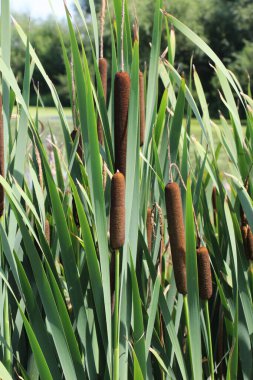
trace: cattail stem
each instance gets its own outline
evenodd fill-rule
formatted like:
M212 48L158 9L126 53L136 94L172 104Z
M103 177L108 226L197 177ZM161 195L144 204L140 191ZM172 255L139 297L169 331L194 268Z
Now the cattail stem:
M119 274L120 254L118 248L115 252L115 296L114 317L114 344L113 365L113 380L118 380L119 378L119 334L120 330L119 315Z
M122 7L121 24L121 67L122 73L124 70L124 27L125 11L125 0L122 0Z
M212 380L214 380L214 368L213 357L212 340L210 322L209 311L209 307L208 302L206 299L204 302L204 313L207 330L208 339L209 353L209 358L208 356L210 371L210 376Z
M187 332L187 339L189 351L190 357L191 368L192 374L192 378L194 378L194 373L193 369L194 367L192 351L192 350L191 331L190 326L189 309L187 295L185 295L183 296L184 306L184 311L186 324Z

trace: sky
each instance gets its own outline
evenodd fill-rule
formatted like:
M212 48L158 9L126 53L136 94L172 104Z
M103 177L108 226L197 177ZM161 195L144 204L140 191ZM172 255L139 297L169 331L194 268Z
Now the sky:
M53 15L48 0L11 0L10 2L12 11L25 13L32 18L45 18L49 15ZM60 17L64 17L65 13L63 4L63 0L51 0L52 3L57 15ZM72 2L70 1L69 0L65 2L69 5Z

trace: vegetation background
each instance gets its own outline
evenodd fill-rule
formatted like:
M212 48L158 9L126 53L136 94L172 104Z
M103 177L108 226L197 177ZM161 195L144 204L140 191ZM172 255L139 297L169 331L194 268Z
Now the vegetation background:
M249 79L253 74L252 58L253 54L253 44L252 40L253 30L253 2L249 0L166 0L163 5L174 15L186 24L208 43L226 65L230 69L237 75L244 90L246 90ZM47 72L55 85L63 105L69 106L69 98L66 74L55 24L53 19L28 21L27 16L18 14L16 18L26 32L30 29L31 42L41 60L43 66L47 67ZM218 102L216 81L206 56L181 34L177 34L177 49L175 67L179 66L179 71L184 71L188 75L188 65L191 55L194 54L194 62L204 87L212 116L217 117ZM136 0L136 9L130 6L130 11L132 15L136 14L139 22L141 47L142 51L141 60L142 68L149 57L149 44L152 39L152 28L154 9L154 0ZM22 84L23 77L25 56L24 52L25 48L14 30L13 33L12 68L19 80ZM52 106L53 102L47 86L38 71L34 75L34 80L40 82L40 90L45 105ZM105 27L105 49L110 53L110 29ZM63 20L62 27L64 41L67 48L69 41L67 24L63 27L66 20ZM90 12L87 1L79 1L86 13ZM166 45L166 35L165 30L162 34L164 48ZM36 97L33 92L31 102L35 105ZM99 10L100 1L94 1Z

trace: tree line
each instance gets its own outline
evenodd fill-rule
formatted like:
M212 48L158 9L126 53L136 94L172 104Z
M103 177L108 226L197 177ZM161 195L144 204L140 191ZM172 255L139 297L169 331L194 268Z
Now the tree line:
M253 74L252 58L253 54L253 0L169 0L164 2L165 9L183 22L204 39L229 68L234 71L245 91L249 83L249 79ZM55 84L64 106L69 106L69 97L65 69L58 37L54 20L50 18L44 21L30 21L29 26L31 41L49 76ZM215 77L209 63L199 50L195 50L192 44L183 36L177 33L176 38L177 51L175 64L178 71L184 71L186 78L189 78L189 65L192 54L194 64L199 74L206 92L212 115L217 111L217 91L215 87ZM154 0L130 2L129 6L132 16L138 18L141 52L141 64L143 67L149 55L154 9ZM20 41L18 36L13 30L12 39L12 66L20 83L23 77L25 54L23 45ZM52 100L46 85L38 72L35 69L34 76L35 84L39 83L40 91L45 105L51 106ZM104 41L105 53L109 59L111 54L110 41L110 31L107 17ZM28 32L28 21L26 15L15 15L18 21L24 29ZM61 26L65 43L68 50L69 42L67 25L62 21ZM82 6L85 12L89 15L89 9L88 2L84 0ZM162 47L166 48L166 33L164 29ZM77 12L72 8L77 23L79 22ZM95 0L97 10L99 13L100 1ZM83 33L83 39L87 38Z

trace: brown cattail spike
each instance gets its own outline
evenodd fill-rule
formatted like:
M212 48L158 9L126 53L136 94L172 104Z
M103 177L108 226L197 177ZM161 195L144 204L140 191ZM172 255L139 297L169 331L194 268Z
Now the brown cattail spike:
M79 134L78 140L77 153L80 159L82 160L83 154L83 147L81 135L80 135L78 130L76 129L74 129L71 133L71 138L74 143L77 134Z
M185 265L185 235L184 226L182 205L180 189L177 183L167 183L165 190L165 196L167 215L168 227L171 249L176 285L179 292L185 295L187 292L186 263Z
M247 242L248 258L249 260L253 260L253 235L251 231L250 227L248 227L247 238Z
M148 248L149 252L151 252L152 244L152 214L152 210L153 209L149 208L147 210L146 224L147 232L147 236Z
M112 178L111 189L111 201L110 224L110 244L113 249L118 249L124 245L125 237L125 179L123 175L119 172L115 173Z
M200 296L202 300L207 300L211 298L212 294L212 278L211 269L208 251L206 247L201 247L197 249L197 254L198 272L199 290Z
M3 123L2 104L2 96L0 93L0 175L4 177L4 134ZM4 189L2 185L0 185L0 217L3 215L4 211Z
M128 72L117 72L115 76L114 89L114 103L115 101L114 109L114 129L115 151L115 170L119 170L125 177L126 173L126 165L127 143L127 133L128 113L130 90L130 78Z
M140 70L139 73L139 94L140 112L140 145L141 147L144 143L145 133L145 122L146 124L145 115L145 103L144 84L144 79L143 74Z
M100 58L99 61L99 70L101 78L104 95L105 101L106 103L107 93L107 60L104 58ZM103 145L104 140L103 136L103 132L102 123L100 117L98 116L97 124L97 128L98 138L100 144Z

